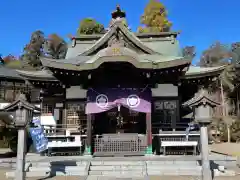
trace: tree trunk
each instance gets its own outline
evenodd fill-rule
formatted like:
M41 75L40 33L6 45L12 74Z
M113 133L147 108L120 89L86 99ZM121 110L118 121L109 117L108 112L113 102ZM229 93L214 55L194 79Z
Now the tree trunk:
M231 132L229 124L227 127L228 141L229 144L231 141Z

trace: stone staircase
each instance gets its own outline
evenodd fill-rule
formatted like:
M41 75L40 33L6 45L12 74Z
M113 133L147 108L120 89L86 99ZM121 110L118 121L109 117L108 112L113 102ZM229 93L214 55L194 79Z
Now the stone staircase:
M124 177L142 177L147 175L147 171L146 162L142 161L91 161L91 163L89 169L89 176L105 176Z
M26 177L37 177L56 176L86 176L88 175L89 165L90 163L87 161L80 161L76 162L72 161L56 161L54 162L39 162L27 163L25 167ZM14 178L15 176L15 169L13 166L13 171L7 172L6 175L7 178Z
M202 167L199 165L197 161L148 161L146 162L147 166L147 172L149 176L156 176L154 175L161 176L178 176L182 175L195 176L200 176L201 174Z
M61 161L54 161L52 158L50 163L47 159L34 162L27 162L25 166L26 177L37 177L60 176L72 176L87 177L87 180L98 180L102 179L107 180L112 178L119 179L130 178L138 180L151 176L195 176L200 177L202 168L198 161L194 160L186 160L188 161L180 160L138 160L119 159L114 158L104 159L96 159L68 160L63 158ZM219 167L214 168L214 176L234 176L235 172L224 168L224 166L221 166L221 169L225 169L223 171L219 170ZM15 171L16 165L15 163L11 171L6 173L7 178L15 178Z

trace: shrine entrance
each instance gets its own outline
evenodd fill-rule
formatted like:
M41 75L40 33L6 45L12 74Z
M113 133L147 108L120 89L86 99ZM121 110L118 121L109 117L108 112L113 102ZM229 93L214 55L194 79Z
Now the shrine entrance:
M131 133L146 134L146 115L145 113L133 111L127 108L123 107L122 106L120 111L119 112L117 108L114 108L105 112L100 113L96 114L93 123L92 121L93 127L93 136L105 134L122 133Z
M151 139L152 141L151 132L151 91L145 88L141 89L124 88L124 89L115 88L113 89L92 89L88 91L88 102L86 108L86 113L95 117L91 120L92 134L92 146L94 156L121 156L144 155L148 148L151 153L152 146Z
M123 107L119 112L117 108L114 108L108 111L100 113L95 115L94 121L92 122L93 126L93 135L94 139L93 144L94 148L93 156L127 156L140 155L144 155L147 146L146 133L146 114L144 113L129 110L128 108Z

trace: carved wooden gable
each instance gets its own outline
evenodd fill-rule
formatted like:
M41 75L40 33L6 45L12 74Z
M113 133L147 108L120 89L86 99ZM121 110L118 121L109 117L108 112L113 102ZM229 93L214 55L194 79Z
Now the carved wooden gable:
M128 28L121 23L123 22L116 22L113 27L111 27L107 33L89 49L82 53L81 55L90 56L97 54L100 50L110 47L112 48L115 47L124 47L134 51L138 54L156 54L156 52L151 49L143 44L134 34L130 32Z
M107 43L107 47L125 47L130 49L138 53L142 53L143 54L147 52L144 51L135 44L129 39L126 36L120 29L117 29L114 34L110 37Z

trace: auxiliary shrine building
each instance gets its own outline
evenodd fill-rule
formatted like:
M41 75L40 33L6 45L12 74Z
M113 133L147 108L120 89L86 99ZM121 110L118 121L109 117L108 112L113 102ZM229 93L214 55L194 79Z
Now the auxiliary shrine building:
M65 59L51 59L42 57L41 61L44 68L40 71L29 71L9 69L0 66L0 78L1 84L0 97L2 106L15 98L20 91L27 93L32 104L41 104L42 114L52 113L55 118L57 127L69 129L74 134L80 133L86 135L86 153L100 153L104 151L115 152L116 148L121 149L123 153L130 153L125 149L134 142L139 144L134 152L151 154L156 147L152 146L154 138L172 138L174 134L181 139L184 135L183 133L191 120L191 111L182 107L182 103L192 98L200 86L208 85L222 71L224 67L204 68L191 66L191 58L182 56L181 51L177 37L178 33L173 32L153 33L133 33L125 24L125 13L119 10L112 13L112 19L109 28L105 34L81 35L72 39ZM103 148L102 144L105 139L111 137L125 143L124 147L115 144Z

